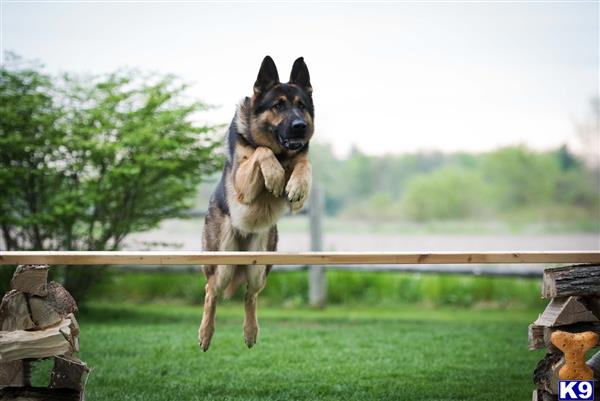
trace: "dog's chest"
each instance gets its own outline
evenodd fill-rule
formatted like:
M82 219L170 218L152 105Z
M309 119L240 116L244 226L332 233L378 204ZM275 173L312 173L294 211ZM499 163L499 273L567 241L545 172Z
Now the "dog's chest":
M237 229L243 232L250 233L259 233L264 232L277 223L278 219L285 213L288 208L288 201L283 197L276 198L270 193L264 190L251 204L243 204L233 197L230 198L229 206L232 225Z

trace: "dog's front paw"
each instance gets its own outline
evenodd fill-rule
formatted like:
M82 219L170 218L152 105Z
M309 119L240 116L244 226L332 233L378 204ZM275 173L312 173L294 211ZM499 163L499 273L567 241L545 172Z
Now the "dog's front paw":
M304 203L308 197L310 190L310 180L302 176L292 175L286 186L287 198L290 203L291 208L292 212L297 212L303 207Z
M285 171L275 157L264 160L261 165L261 170L264 178L265 188L276 197L280 197L282 195L285 183Z

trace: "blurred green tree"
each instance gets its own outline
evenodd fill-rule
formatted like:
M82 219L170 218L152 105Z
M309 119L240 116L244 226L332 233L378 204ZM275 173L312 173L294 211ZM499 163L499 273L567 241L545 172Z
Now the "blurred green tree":
M431 173L417 176L410 181L403 197L403 209L407 218L418 221L462 219L480 216L485 211L485 204L489 189L480 175L476 172L453 166L449 166L436 170Z
M509 147L496 150L486 156L483 163L483 173L486 181L492 185L495 191L493 198L501 210L512 210L524 207L537 207L549 204L552 200L557 181L561 168L559 159L552 153L535 152L523 146Z
M172 76L158 76L146 77L135 71L121 71L101 77L50 76L42 72L42 66L26 62L14 55L8 55L7 61L0 69L0 188L0 224L4 246L8 250L118 250L129 233L154 228L162 219L180 216L189 207L197 186L203 178L220 168L222 161L216 149L218 142L213 134L215 126L195 124L196 113L206 109L206 105L185 99L185 86ZM63 283L80 302L101 274L101 269L70 269L64 271Z

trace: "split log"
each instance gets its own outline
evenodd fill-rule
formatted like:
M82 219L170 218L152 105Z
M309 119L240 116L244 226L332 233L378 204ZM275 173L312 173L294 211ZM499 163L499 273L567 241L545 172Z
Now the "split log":
M73 344L74 342L70 327L71 323L70 319L63 319L59 324L39 331L24 331L0 332L0 362L7 362L19 359L31 358L36 359L44 358L73 352Z
M69 357L59 356L54 359L54 366L52 372L49 388L66 388L76 390L82 393L84 392L87 376L90 370L84 362L75 357Z
M545 298L550 298L574 295L585 296L600 296L600 265L577 265L558 268L545 269L543 275L543 283L542 296Z
M35 324L31 318L27 301L25 294L16 290L10 290L3 298L0 307L0 330L4 331L23 330L29 330L35 328Z
M8 387L0 390L0 401L79 401L82 399L79 392L71 389L53 389L37 387Z
M584 301L589 311L590 310L600 321L600 297L589 297L584 299Z
M585 363L593 370L594 374L594 377L596 381L600 381L600 351L598 351Z
M29 307L31 318L37 329L43 329L54 325L60 322L65 316L61 316L51 304L44 298L32 296L33 297L29 297Z
M48 294L46 298L48 302L57 312L63 316L66 316L72 313L74 313L78 310L76 302L70 294L66 289L56 282L53 281L48 284Z
M24 366L24 361L20 360L14 360L16 361L8 362L4 363L0 362L0 388L5 387L21 387L26 385L26 374Z
M554 395L542 390L537 389L533 391L532 400L533 401L557 401L559 396L555 395Z
M11 288L17 290L33 295L42 296L47 296L47 285L48 265L19 265L15 271L11 283Z
M72 313L67 316L67 319L71 320L71 325L69 326L71 331L72 344L73 352L79 352L80 348L79 343L79 338L80 330L79 325L74 315Z
M545 357L539 362L534 371L534 383L537 389L552 394L557 394L558 392L559 371L564 364L564 359L561 354L553 353L547 353Z
M70 313L66 318L70 320L71 320L71 327L70 325L72 335L74 336L78 336L80 333L80 328L78 322L75 317L76 316L72 313Z
M577 323L565 326L555 327L551 327L537 326L533 324L529 326L528 339L529 349L540 349L546 347L549 352L561 352L551 343L551 337L552 333L558 330L565 331L571 333L579 333L588 331L592 331L600 335L600 322L584 322L582 323Z
M542 314L534 323L534 325L551 327L560 326L583 322L598 322L599 320L586 306L581 300L581 298L576 296L569 296L571 297L553 298Z
M530 324L528 328L528 348L531 350L537 349L541 349L545 347L544 336L544 327L533 324Z

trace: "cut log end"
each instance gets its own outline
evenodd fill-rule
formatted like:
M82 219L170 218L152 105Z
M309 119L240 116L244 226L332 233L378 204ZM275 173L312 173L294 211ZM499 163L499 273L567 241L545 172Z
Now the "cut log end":
M54 325L60 322L64 316L61 316L51 304L44 298L32 296L33 297L29 297L29 307L32 321L35 323L36 328L43 329Z
M47 296L47 285L48 265L19 265L15 271L11 283L11 287L12 289L21 291L28 294L39 296Z
M55 358L54 365L51 376L50 388L66 388L84 392L86 380L90 370L84 362L75 357L60 356Z
M17 360L13 361L4 363L0 362L0 388L5 387L21 387L26 385L27 381L26 374L24 366L25 362L21 360Z
M35 324L31 318L28 304L26 296L22 292L15 290L10 290L3 298L0 307L0 330L4 331L25 330L29 330L35 328Z

